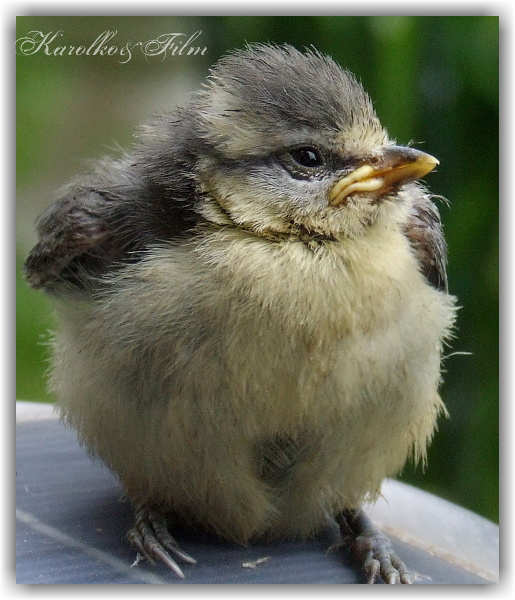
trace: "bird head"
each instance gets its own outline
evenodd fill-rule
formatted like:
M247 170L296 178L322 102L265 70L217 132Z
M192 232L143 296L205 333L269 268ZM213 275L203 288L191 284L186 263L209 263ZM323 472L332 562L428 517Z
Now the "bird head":
M191 105L193 136L201 140L202 152L198 154L197 177L204 203L201 209L209 219L238 226L262 235L289 235L303 233L308 236L358 237L402 200L402 189L420 192L414 181L431 171L439 163L434 157L410 147L400 147L390 140L375 113L371 100L355 77L332 60L316 51L301 52L290 46L254 45L223 57L212 69L205 87L195 96Z

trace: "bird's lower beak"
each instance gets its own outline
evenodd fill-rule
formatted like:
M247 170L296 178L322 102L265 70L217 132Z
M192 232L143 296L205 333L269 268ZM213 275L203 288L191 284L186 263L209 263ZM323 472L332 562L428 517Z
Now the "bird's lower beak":
M391 145L385 147L378 160L374 160L374 165L365 163L360 166L337 182L329 192L329 205L338 206L350 195L355 193L374 192L385 193L395 185L418 179L424 176L435 168L440 163L436 158L428 154L412 148Z

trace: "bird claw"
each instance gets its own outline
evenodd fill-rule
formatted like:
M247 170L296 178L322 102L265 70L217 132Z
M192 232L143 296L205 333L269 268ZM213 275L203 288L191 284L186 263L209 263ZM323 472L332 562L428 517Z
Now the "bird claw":
M412 584L415 578L413 573L409 571L404 562L398 557L393 548L390 541L387 537L377 530L374 530L360 534L356 537L353 544L353 551L356 556L361 562L369 584L374 584L379 575L388 584Z
M367 583L374 584L379 576L388 584L412 584L417 578L417 574L409 570L395 552L388 537L379 531L362 510L346 510L336 516L345 544L352 548L353 553L360 562L367 578Z
M135 525L127 534L128 541L136 548L138 552L152 564L158 561L163 562L167 566L180 578L184 578L184 573L172 556L173 555L182 561L191 564L195 564L196 560L181 549L176 541L169 532L165 517L158 512L149 508L144 505L136 507L135 516Z

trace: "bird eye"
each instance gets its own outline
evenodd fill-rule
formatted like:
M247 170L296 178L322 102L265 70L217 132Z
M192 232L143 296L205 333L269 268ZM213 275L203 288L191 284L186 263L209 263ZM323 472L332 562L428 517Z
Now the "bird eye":
M323 160L321 155L317 148L311 147L302 147L290 151L290 155L291 155L295 162L304 167L313 168L319 167L323 164Z

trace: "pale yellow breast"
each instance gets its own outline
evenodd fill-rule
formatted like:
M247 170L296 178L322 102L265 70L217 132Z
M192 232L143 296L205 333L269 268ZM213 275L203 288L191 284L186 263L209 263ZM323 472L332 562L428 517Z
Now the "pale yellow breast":
M398 469L414 446L422 454L441 406L437 393L441 341L453 322L452 300L426 285L404 238L396 230L378 226L366 239L332 244L314 253L301 243L271 243L238 231L223 230L205 237L200 244L157 249L149 259L113 275L113 293L94 306L85 306L82 316L62 314L63 328L57 339L53 381L64 413L88 446L111 466L134 497L157 501L196 518L230 538L241 541L271 528L277 533L307 533L319 525L325 513L358 502L366 494L375 492L382 478ZM294 436L305 446L287 481L274 486L260 477L256 452L276 436Z

